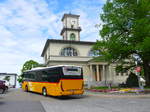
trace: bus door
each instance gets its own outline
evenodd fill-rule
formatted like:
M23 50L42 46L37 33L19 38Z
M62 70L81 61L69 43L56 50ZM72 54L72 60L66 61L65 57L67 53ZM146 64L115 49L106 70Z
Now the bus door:
M35 74L36 73L32 72L30 73L29 74L28 87L29 90L31 91L35 91L35 82L36 82L35 78Z

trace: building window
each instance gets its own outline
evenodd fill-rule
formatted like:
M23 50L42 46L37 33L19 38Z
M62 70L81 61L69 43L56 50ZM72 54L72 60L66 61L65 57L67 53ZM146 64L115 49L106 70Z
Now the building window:
M45 54L45 62L47 59L47 54Z
M71 25L71 28L75 27L73 26L75 25Z
M120 73L116 72L116 76L119 76L119 74Z
M70 40L75 40L75 35L76 34L72 33L70 35Z
M96 51L90 50L88 54L88 56L92 57L96 57L101 55L100 54L99 51Z
M69 47L62 49L61 54L61 56L77 56L78 55L76 49Z
M123 72L120 73L122 77L124 74Z

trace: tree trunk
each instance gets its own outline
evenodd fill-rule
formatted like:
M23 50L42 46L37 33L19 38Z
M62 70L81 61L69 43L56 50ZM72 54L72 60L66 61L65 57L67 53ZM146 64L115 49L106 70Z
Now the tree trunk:
M150 60L143 60L143 64L144 74L146 82L146 86L150 87Z

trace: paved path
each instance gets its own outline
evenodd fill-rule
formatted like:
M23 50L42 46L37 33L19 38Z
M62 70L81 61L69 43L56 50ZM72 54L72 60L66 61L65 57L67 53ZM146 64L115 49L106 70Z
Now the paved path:
M40 102L36 101L0 101L0 112L45 112L44 108L43 107Z
M27 93L26 93L19 89L13 89L9 90L6 94L0 94L0 112L45 112L45 111L39 100L42 99L42 100L44 99L45 101L44 97L41 96L37 94Z
M7 94L3 95L0 95L0 112L150 112L150 97L148 96L139 96L133 97L125 96L121 97L116 95L105 95L86 92L85 95L81 96L57 97L45 97L41 95L33 93L28 93L24 92L20 89L15 89L17 90L10 90Z

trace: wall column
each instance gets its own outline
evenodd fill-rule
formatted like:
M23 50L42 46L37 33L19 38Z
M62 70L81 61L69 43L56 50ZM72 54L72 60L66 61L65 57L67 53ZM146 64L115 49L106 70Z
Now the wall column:
M102 74L103 78L103 81L105 81L105 84L106 86L107 78L105 71L105 65L102 65L102 70L103 76Z
M92 82L94 79L93 72L92 65L90 65L90 75Z
M96 65L96 69L97 79L96 81L100 81L100 76L99 69L99 65Z
M89 65L89 70L90 70L89 74L90 72L88 79L88 88L90 89L92 85L93 77L92 65Z
M112 83L113 79L112 68L110 64L109 66L109 73L110 79L110 83Z
M104 77L106 81L105 69L105 65L102 65L103 75L103 79Z

